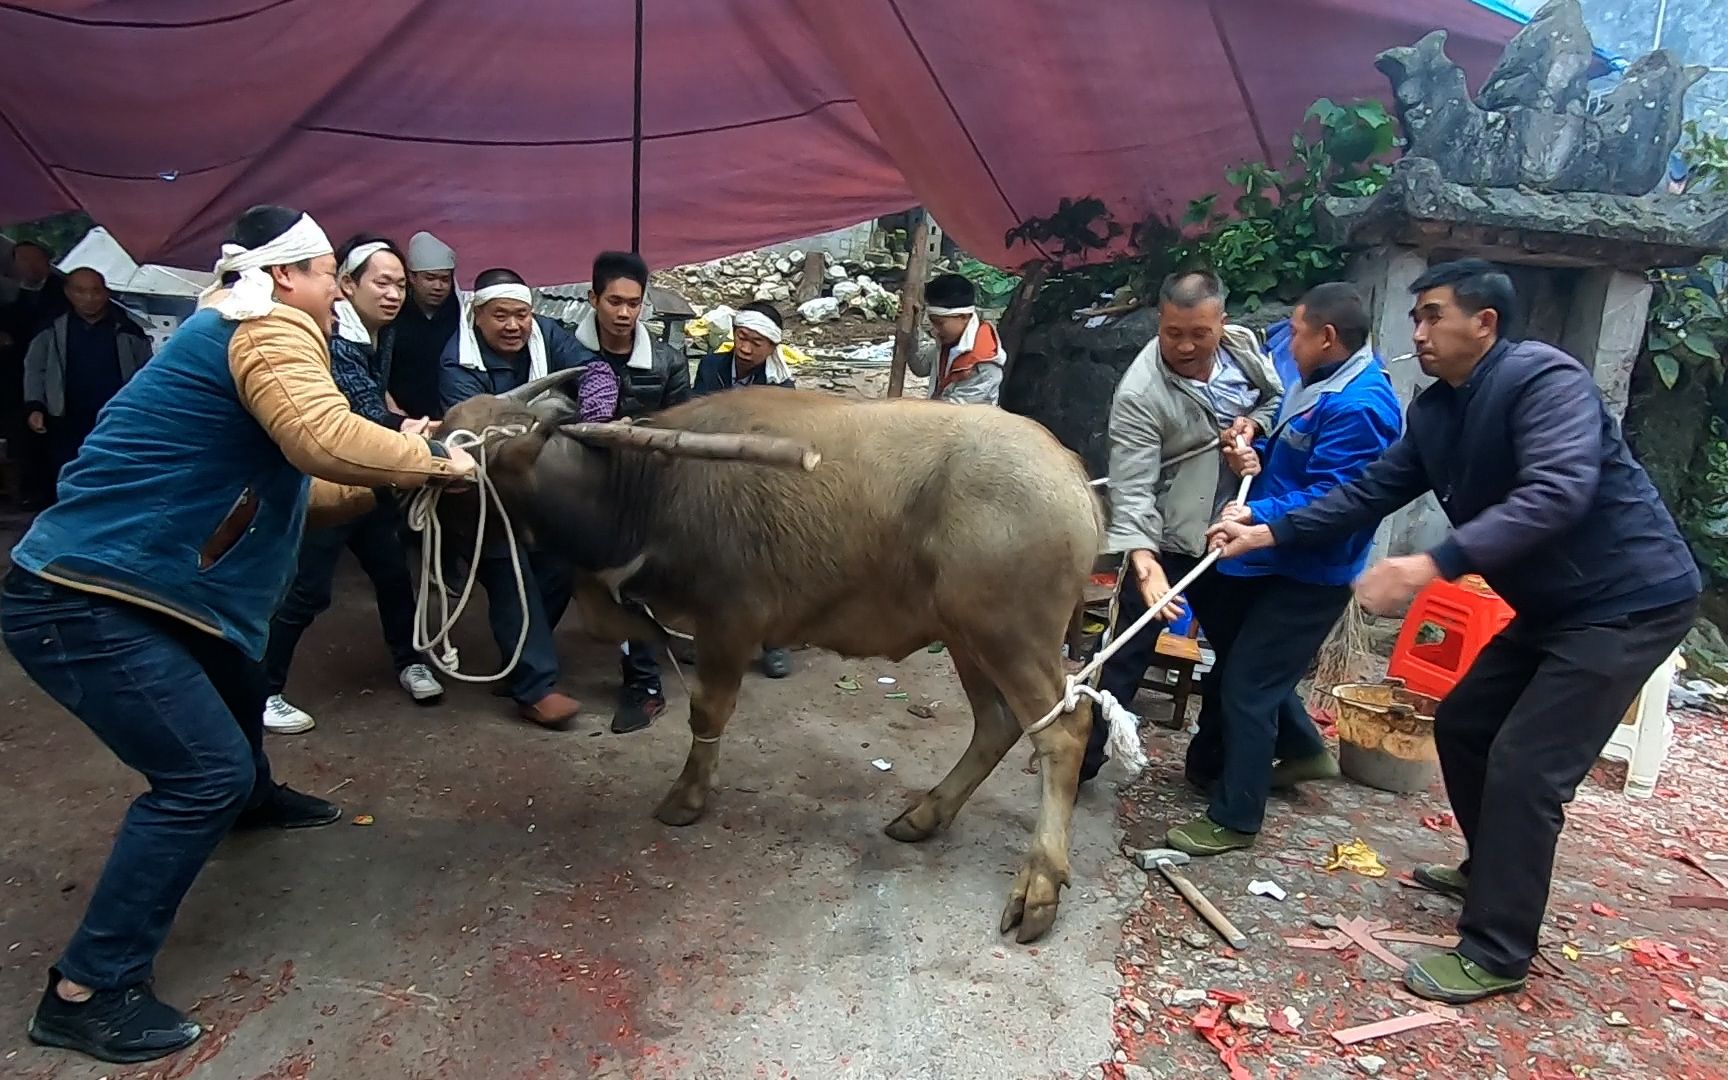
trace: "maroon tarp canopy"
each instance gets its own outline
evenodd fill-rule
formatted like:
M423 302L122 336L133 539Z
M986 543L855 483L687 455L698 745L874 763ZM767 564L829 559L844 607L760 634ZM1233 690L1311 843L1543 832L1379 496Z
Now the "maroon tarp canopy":
M1037 253L1003 248L1003 232L1068 196L1100 195L1129 221L1221 187L1224 169L1248 159L1283 160L1289 137L1313 99L1385 95L1373 55L1444 25L1452 57L1480 79L1517 26L1465 0L645 0L641 250L657 266L699 260L822 231L922 202L968 252L1010 266ZM0 221L21 221L81 206L143 261L207 266L232 218L249 205L270 201L309 209L335 239L362 228L399 236L430 228L459 250L464 280L486 265L511 264L536 283L581 279L595 250L629 245L634 9L628 0L30 0L0 3Z

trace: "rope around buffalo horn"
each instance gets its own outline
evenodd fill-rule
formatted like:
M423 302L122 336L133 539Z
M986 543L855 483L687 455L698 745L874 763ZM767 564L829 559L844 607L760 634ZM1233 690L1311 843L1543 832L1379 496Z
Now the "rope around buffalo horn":
M436 507L445 488L427 485L415 492L408 506L409 527L422 534L421 569L412 634L412 648L426 656L443 674L463 682L490 682L502 679L515 669L524 651L528 630L527 583L511 519L493 480L488 475L487 441L493 436L516 437L528 432L523 424L485 427L479 434L458 429L443 435L445 445L472 451L476 464L474 482L480 497L473 556L462 589L452 612L444 576L442 529ZM516 587L518 608L524 615L512 656L498 673L486 676L467 675L459 671L459 655L449 637L469 601L480 563L490 505L495 507L503 526ZM431 591L437 587L440 626L431 630Z
M822 460L819 452L794 440L768 435L691 432L687 430L611 423L579 423L560 425L561 432L584 443L659 451L670 455L718 460L736 460L813 471Z

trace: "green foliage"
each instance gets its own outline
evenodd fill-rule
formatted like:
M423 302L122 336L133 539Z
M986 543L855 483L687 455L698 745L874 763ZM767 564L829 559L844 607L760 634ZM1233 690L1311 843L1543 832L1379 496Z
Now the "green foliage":
M1651 275L1654 288L1647 330L1647 346L1652 364L1665 387L1672 389L1684 371L1714 383L1723 380L1723 348L1728 342L1728 320L1724 317L1723 299L1719 285L1724 268L1720 259L1713 259L1689 270L1655 270Z
M1248 311L1273 298L1291 302L1315 284L1335 278L1343 266L1343 253L1319 237L1315 211L1318 200L1330 196L1365 196L1377 191L1391 175L1384 159L1395 146L1396 123L1378 101L1361 101L1342 107L1323 97L1308 110L1305 120L1318 122L1320 138L1312 142L1299 132L1292 137L1290 163L1282 171L1263 163L1247 163L1227 172L1225 179L1239 193L1233 202L1234 217L1218 213L1216 194L1192 202L1183 219L1186 225L1205 225L1205 231L1185 242L1175 256L1178 264L1211 266Z
M1228 171L1224 179L1235 193L1221 210L1222 195L1213 193L1191 203L1178 223L1152 217L1124 231L1099 198L1063 199L1051 217L1030 219L1005 235L1006 242L1036 244L1054 258L1060 268L1040 290L1037 318L1051 318L1090 304L1127 285L1140 299L1150 296L1163 276L1175 268L1209 267L1222 277L1236 305L1251 311L1270 298L1294 300L1314 284L1337 277L1344 255L1319 237L1315 219L1316 202L1327 196L1366 196L1380 189L1391 174L1386 160L1396 145L1396 123L1377 100L1342 105L1320 98L1304 118L1319 130L1315 140L1298 131L1292 138L1290 159L1282 170L1264 162L1246 163ZM1121 251L1119 258L1076 268L1072 263L1108 249Z
M1728 279L1728 262L1713 257L1692 268L1678 270L1660 269L1650 273L1654 289L1648 318L1646 343L1651 362L1664 386L1673 390L1684 372L1713 383L1720 383L1725 373L1723 354L1728 348L1728 318L1724 317L1725 293L1724 284ZM1685 124L1681 152L1689 167L1688 189L1728 188L1728 139L1705 131L1693 120Z
M56 260L64 257L70 250L94 225L93 221L81 211L73 211L6 228L4 233L14 241L30 240L44 245Z
M1682 502L1679 515L1694 551L1716 582L1728 581L1728 431L1720 417L1710 421L1710 435L1701 453L1704 468L1691 488L1695 494Z
M1681 151L1689 167L1687 186L1689 191L1712 190L1728 190L1728 137L1714 134L1701 127L1696 120L1685 122L1683 128L1684 144Z

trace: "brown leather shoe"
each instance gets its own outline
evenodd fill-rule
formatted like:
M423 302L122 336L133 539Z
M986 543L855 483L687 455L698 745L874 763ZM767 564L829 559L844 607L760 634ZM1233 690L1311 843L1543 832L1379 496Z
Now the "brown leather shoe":
M551 730L566 730L580 711L581 706L578 700L555 691L531 705L520 705L518 711L523 719Z

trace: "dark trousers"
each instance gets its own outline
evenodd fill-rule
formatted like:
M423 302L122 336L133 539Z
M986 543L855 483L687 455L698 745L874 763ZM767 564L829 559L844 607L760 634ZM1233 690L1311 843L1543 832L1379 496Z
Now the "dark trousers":
M657 655L656 646L649 642L631 641L623 644L621 651L621 678L623 686L644 690L652 689L656 692L661 690L661 671Z
M183 897L241 810L270 791L270 769L262 747L262 711L266 694L262 666L221 639L128 603L62 587L14 568L0 593L0 626L7 648L34 682L82 721L120 760L146 777L151 787L130 805L82 921L57 966L68 979L94 988L119 988L146 980Z
M1131 710L1143 679L1155 656L1157 639L1164 627L1163 621L1155 620L1106 662L1099 672L1099 689L1108 692L1126 709ZM1129 564L1124 559L1116 599L1117 609L1113 633L1118 637L1146 612L1146 604ZM1080 775L1083 782L1095 776L1107 759L1106 748L1109 726L1096 711ZM1208 626L1208 617L1204 614L1210 582L1210 573L1200 576L1185 592L1186 600L1203 628ZM1163 553L1158 558L1171 585L1194 568L1199 559L1179 554Z
M487 593L490 627L503 663L513 654L525 618L528 629L521 656L507 683L510 696L520 704L533 705L555 690L560 674L554 632L571 599L572 579L569 567L545 552L520 552L526 581L527 611L522 611L507 547L502 554L491 550L481 556L476 572L478 581Z
M333 527L308 530L303 537L295 578L272 620L264 661L270 694L280 694L285 686L293 656L303 633L331 604L334 576L343 549L351 550L372 583L383 636L389 650L394 670L399 672L423 659L413 648L413 624L416 602L415 588L398 530L398 516L393 506L380 506L358 519Z
M45 492L43 499L44 505L51 505L57 501L57 485L61 473L75 458L83 443L94 429L96 418L94 414L75 416L70 414L62 417L46 417L47 432L45 438L47 475L44 479Z
M1309 584L1278 576L1238 577L1219 574L1210 583L1204 630L1216 658L1203 687L1201 729L1190 742L1186 772L1199 783L1216 780L1208 815L1214 823L1242 833L1258 833L1262 823L1273 761L1309 757L1326 752L1325 742L1293 691L1350 598L1350 586Z
M1538 943L1564 811L1644 683L1692 627L1696 600L1592 624L1534 625L1517 618L1488 644L1436 713L1436 740L1448 796L1468 846L1469 889L1459 926L1461 954L1504 978L1525 976Z

